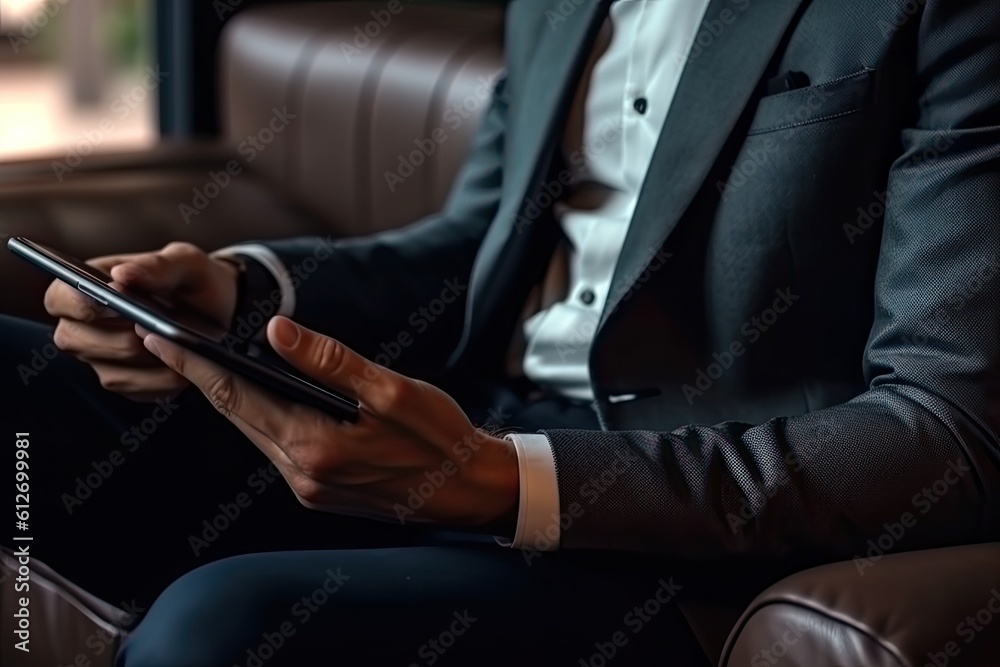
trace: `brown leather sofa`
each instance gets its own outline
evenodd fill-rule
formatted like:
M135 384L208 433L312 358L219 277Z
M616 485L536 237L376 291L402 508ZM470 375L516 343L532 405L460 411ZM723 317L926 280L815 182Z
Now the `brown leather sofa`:
M356 34L385 3L326 3L247 10L227 25L222 45L221 87L224 133L220 143L164 146L140 155L88 156L59 182L49 160L0 165L0 233L24 234L83 256L157 248L172 240L188 240L210 249L238 240L308 234L352 235L395 227L440 207L485 103L484 83L501 68L502 11L491 6L408 6L365 45ZM696 625L707 651L724 667L855 665L907 667L1000 665L1000 543L886 555L862 573L851 561L798 572L762 592L745 611L725 605L701 611ZM0 664L27 667L78 664L81 655L94 667L108 665L132 619L128 612L96 599L38 562L32 563L33 653L14 655L7 628L15 608L16 556L0 552L0 605L4 628ZM0 252L0 283L9 287L0 294L0 312L40 318L44 277ZM415 141L429 137L455 105L462 110L458 127L449 115L448 140L387 197L384 172L398 170L400 157L416 149ZM269 126L278 111L282 118L267 144L251 152L243 142ZM222 176L234 163L240 173ZM343 43L357 48L345 55Z

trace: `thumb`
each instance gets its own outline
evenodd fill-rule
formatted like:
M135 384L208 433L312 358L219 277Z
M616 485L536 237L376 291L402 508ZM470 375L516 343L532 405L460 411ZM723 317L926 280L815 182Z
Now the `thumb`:
M379 411L383 404L395 398L401 386L407 382L407 378L366 359L338 341L301 326L281 315L270 319L267 328L267 337L273 348L283 358L299 370L333 389L364 400L372 409Z
M151 293L168 293L176 290L187 282L193 274L190 265L186 258L176 253L168 253L169 246L164 251L134 255L111 268L110 274L115 281L127 287L134 287Z

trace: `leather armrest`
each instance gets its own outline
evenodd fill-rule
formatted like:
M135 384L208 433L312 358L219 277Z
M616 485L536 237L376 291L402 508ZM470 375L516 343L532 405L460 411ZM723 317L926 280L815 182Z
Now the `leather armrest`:
M192 140L188 141L163 141L148 149L102 153L98 152L82 158L78 164L71 164L64 154L55 153L37 158L0 162L0 196L16 193L23 194L24 187L72 187L85 178L85 174L101 175L110 172L120 173L156 169L198 167L218 164L236 156L231 147L219 141ZM56 169L57 162L60 167L73 170L63 173L62 181Z
M727 640L720 665L756 667L781 663L782 667L838 665L863 665L867 667L986 666L1000 663L1000 542L896 554L817 567L790 576L761 593L744 613Z

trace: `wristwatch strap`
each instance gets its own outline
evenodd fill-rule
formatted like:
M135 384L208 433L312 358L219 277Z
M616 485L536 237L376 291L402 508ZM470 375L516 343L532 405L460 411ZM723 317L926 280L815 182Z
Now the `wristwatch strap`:
M273 275L262 263L247 255L235 253L218 258L236 264L238 270L236 308L229 330L230 334L245 342L250 341L262 331L271 317L277 313L281 304L281 292L279 284Z

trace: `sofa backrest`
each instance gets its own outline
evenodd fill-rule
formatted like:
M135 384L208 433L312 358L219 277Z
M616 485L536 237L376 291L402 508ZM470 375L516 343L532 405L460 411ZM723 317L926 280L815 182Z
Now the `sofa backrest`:
M486 107L502 65L503 8L485 5L414 4L400 2L351 2L268 6L247 10L233 19L223 34L220 75L222 118L225 138L249 166L300 205L323 218L340 234L358 234L399 226L439 209L465 156L470 139Z

